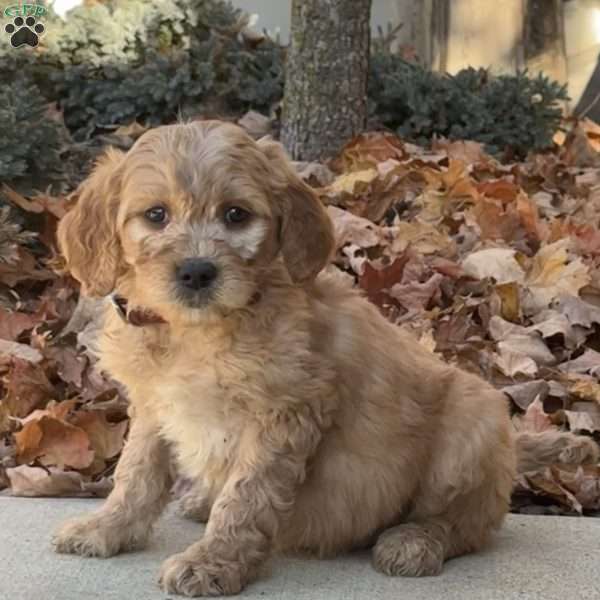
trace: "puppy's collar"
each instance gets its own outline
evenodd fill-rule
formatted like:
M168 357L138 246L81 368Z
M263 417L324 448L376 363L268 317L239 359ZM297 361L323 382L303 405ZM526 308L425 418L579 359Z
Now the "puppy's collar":
M138 308L131 310L128 309L128 302L126 298L117 294L111 294L109 298L113 306L123 322L139 327L149 325L167 323L162 317L150 309ZM254 305L260 301L262 297L261 292L256 292L251 299L248 306Z
M140 308L128 309L128 299L113 293L110 297L111 302L117 313L124 322L139 327L156 324L166 323L166 321L158 314L148 309Z

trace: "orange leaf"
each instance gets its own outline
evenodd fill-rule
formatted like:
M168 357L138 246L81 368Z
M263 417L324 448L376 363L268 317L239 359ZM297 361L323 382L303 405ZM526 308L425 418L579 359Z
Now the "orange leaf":
M520 190L520 187L514 183L505 179L500 179L478 183L477 188L478 192L490 198L498 199L505 203L513 202L517 197Z
M80 428L49 416L43 416L40 420L27 422L23 429L15 435L17 450L17 459L20 464L27 463L37 459L44 465L55 465L61 467L67 466L76 469L83 469L89 466L94 458L94 453L90 448L90 441L86 432Z
M522 225L527 232L538 241L546 238L548 233L548 229L546 225L541 223L537 206L525 193L520 192L517 197L517 211L520 217Z
M73 424L84 430L88 436L96 458L103 460L112 458L119 454L123 447L125 434L127 429L128 422L124 421L114 424L108 422L104 413L97 411L80 411L75 416L73 420Z

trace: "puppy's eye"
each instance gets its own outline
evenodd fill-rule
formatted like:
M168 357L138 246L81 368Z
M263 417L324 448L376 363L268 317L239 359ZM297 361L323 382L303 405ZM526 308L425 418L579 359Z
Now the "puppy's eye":
M225 212L224 217L226 224L238 224L243 222L250 218L251 213L244 209L239 207L229 207Z
M164 224L167 219L167 212L165 208L161 206L155 206L145 211L144 215L147 220L155 224Z

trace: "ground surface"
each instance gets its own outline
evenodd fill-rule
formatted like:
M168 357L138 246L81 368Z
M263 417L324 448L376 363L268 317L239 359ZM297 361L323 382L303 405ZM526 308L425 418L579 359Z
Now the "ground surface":
M600 520L564 517L540 517L511 515L492 547L483 553L450 561L441 577L421 579L392 579L375 573L370 567L368 554L359 553L328 561L304 559L275 559L264 577L245 591L242 597L289 600L367 600L389 599L400 600L529 600L600 599ZM88 511L99 503L94 500L47 499L21 499L0 496L0 554L2 561L0 596L1 600L156 600L168 598L156 585L157 572L161 560L183 548L200 534L201 527L168 514L160 521L152 543L146 551L105 560L56 555L50 548L50 533L63 519Z

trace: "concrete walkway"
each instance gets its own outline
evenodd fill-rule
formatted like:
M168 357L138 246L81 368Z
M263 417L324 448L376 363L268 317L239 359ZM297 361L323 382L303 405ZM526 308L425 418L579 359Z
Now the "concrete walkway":
M440 577L419 579L388 578L372 571L367 553L359 553L328 561L280 558L273 560L268 573L258 582L250 586L241 597L249 599L314 600L531 600L600 600L600 519L555 517L511 516L493 546L483 553L450 561ZM185 547L200 535L202 527L168 514L159 523L152 543L146 551L108 559L88 559L54 554L50 546L51 531L64 519L93 509L99 502L95 500L48 499L22 499L0 496L0 600L163 600L169 597L155 586L160 561Z

